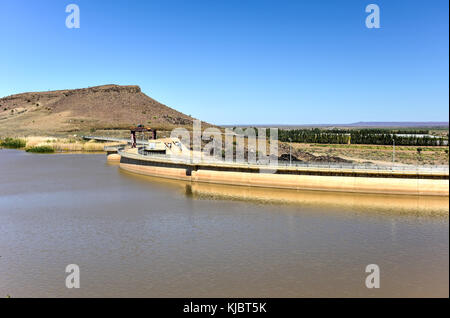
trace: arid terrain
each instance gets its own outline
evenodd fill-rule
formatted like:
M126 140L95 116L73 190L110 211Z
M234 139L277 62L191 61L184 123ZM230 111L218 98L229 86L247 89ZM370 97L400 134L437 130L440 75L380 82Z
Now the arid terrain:
M449 165L449 146L443 146L422 147L404 146L396 146L394 156L393 146L383 145L347 145L325 144L292 143L292 154L301 160L306 157L312 155L321 158L339 158L343 160L348 160L355 163L374 163L382 165L388 165L392 164L394 159L396 164L431 165ZM282 146L285 154L289 152L285 148L289 144Z
M169 136L172 129L178 127L192 128L193 118L163 104L142 93L139 86L102 85L94 87L43 92L34 92L18 94L0 98L0 141L6 137L21 138L25 143L24 148L39 146L49 147L56 151L102 151L104 143L86 143L80 136L85 135L97 135L129 138L129 127L141 124L158 129L158 136ZM362 163L393 164L393 146L295 143L279 142L279 159L308 162ZM448 146L421 147L396 146L395 163L412 164L429 164L448 165ZM448 130L437 130L434 135L448 136ZM202 128L211 127L211 124L203 122Z
M25 93L0 98L0 137L5 136L58 135L78 134L78 135L103 129L124 129L134 125L142 124L161 129L169 129L182 126L192 127L193 118L162 104L142 93L139 86L104 85L100 86L80 89Z

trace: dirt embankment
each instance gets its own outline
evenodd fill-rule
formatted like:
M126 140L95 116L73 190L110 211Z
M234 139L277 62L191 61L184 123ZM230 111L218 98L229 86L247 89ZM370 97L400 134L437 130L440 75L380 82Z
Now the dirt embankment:
M352 163L352 160L341 158L343 157L327 154L323 154L317 155L303 149L298 149L295 147L290 148L288 143L280 142L279 145L279 160L285 161L302 162L316 162L339 163Z

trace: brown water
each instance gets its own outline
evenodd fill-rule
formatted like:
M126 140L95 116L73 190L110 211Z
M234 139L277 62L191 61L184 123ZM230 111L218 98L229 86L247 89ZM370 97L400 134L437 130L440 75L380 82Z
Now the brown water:
M365 297L398 296L449 296L449 243L448 198L433 199L335 194L315 192L293 192L188 184L138 176L122 172L117 166L107 165L105 155L39 155L4 149L0 151L0 296L26 297L250 297L361 296ZM381 272L381 289L365 288L365 266L373 263L378 264ZM65 288L65 266L76 263L80 267L81 289Z

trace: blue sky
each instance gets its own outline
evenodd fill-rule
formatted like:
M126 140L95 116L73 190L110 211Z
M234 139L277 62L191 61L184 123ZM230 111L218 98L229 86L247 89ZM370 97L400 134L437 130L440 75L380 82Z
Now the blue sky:
M139 85L145 94L182 112L216 124L295 124L348 123L360 121L448 121L449 111L449 13L448 1L388 0L302 1L226 0L94 1L90 0L46 1L0 0L0 97L27 91L42 91L110 84ZM372 2L380 6L381 29L368 29L365 25L365 7ZM78 4L81 12L81 29L68 29L65 25L66 16L65 7L71 3Z

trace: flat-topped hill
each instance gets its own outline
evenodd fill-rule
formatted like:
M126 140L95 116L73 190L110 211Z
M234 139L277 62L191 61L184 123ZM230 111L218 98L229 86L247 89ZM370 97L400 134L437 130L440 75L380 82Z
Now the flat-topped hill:
M192 127L193 118L156 101L142 92L139 86L104 85L94 87L43 92L31 92L13 95L0 99L0 135L72 133L78 132L82 133L96 129L124 129L134 125L141 124L160 129L170 129L178 126Z

